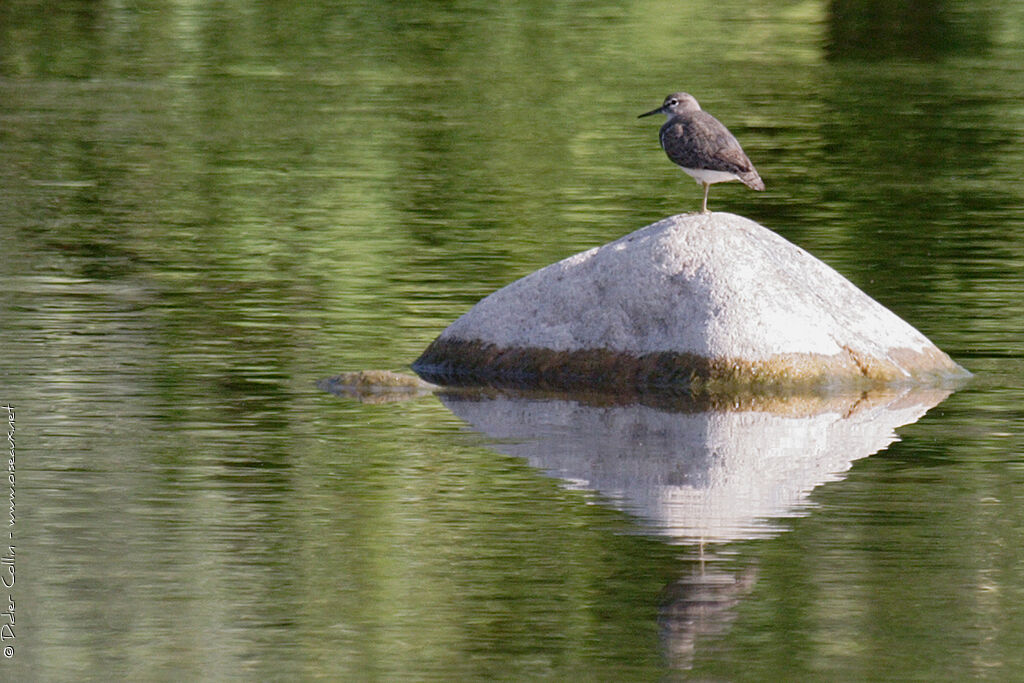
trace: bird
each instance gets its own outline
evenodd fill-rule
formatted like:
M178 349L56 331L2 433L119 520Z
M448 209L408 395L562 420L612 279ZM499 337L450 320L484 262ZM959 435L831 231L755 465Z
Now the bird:
M755 191L763 191L765 186L757 171L736 139L722 123L701 108L697 100L689 93L680 92L667 95L661 107L637 116L641 118L661 113L668 119L661 127L659 137L661 146L671 161L678 165L704 189L702 213L708 213L707 203L710 184L738 180Z

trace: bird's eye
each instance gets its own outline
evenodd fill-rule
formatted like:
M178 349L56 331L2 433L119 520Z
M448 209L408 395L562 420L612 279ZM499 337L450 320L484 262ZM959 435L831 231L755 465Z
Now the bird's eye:
M674 106L678 104L678 100L676 99L670 99L667 105Z

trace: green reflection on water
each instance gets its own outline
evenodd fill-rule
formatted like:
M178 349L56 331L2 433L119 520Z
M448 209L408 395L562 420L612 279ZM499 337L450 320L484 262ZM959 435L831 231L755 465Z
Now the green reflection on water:
M19 564L19 666L41 678L69 678L83 671L143 678L262 676L536 676L655 677L672 663L733 680L780 676L844 678L1016 671L1023 642L1017 563L1021 437L1021 333L1024 326L1022 167L1024 18L1017 4L912 3L896 18L875 3L300 3L0 3L1 378L23 421L23 566ZM718 185L711 206L757 219L820 257L924 332L978 375L976 383L903 432L906 439L815 494L820 507L776 539L719 548L714 570L757 580L743 587L728 628L699 642L695 658L666 655L663 600L693 568L678 549L639 535L631 520L486 447L433 399L388 406L351 404L317 392L314 381L343 370L402 367L476 299L540 266L699 204L699 189L662 158L654 128L634 118L680 87L692 92L737 135L769 185L764 195Z

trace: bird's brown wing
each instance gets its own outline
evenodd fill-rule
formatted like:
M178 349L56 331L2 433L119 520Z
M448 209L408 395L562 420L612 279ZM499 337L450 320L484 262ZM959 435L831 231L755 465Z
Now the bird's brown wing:
M662 146L672 161L686 168L714 170L735 173L739 175L755 172L754 167L736 139L725 126L712 116L702 110L685 119L672 119L663 126L660 137Z

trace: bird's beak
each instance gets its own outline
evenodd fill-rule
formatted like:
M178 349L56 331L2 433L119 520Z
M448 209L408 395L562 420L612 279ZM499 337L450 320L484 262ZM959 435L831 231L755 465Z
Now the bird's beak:
M651 115L663 113L664 106L658 108L640 115L639 114L638 118L642 118L647 116L651 116Z

